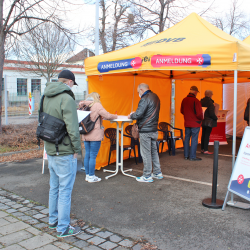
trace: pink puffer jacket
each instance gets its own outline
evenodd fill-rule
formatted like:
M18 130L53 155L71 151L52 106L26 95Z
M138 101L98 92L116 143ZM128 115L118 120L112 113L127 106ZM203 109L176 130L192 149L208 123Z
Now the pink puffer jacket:
M117 119L117 115L111 114L105 110L101 104L102 103L95 103L90 109L91 112L90 115L91 120L94 121L96 120L98 116L102 116L98 119L93 130L87 134L86 135L82 135L82 140L85 141L102 141L104 138L104 128L102 125L102 119L108 120ZM93 101L81 101L79 105L81 107L85 105L89 106L92 102Z

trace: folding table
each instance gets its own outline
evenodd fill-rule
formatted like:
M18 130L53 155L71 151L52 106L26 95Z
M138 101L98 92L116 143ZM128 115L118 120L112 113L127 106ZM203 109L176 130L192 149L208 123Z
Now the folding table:
M110 175L105 177L105 179L107 179L114 176L118 174L119 169L121 170L122 174L123 174L130 177L136 178L137 177L126 173L126 172L131 171L132 171L132 169L124 170L123 167L123 133L124 123L128 122L132 123L132 119L128 119L128 117L126 116L118 116L118 118L116 119L110 120L111 123L115 122L116 124L116 146L116 169L114 170L109 170L105 169L102 171L107 172L109 172L114 173ZM121 131L121 144L119 145L119 131ZM121 122L121 128L119 123L119 122ZM122 150L119 150L119 146L121 149ZM119 158L119 154L120 152L120 156ZM119 163L119 159L120 157L120 161Z

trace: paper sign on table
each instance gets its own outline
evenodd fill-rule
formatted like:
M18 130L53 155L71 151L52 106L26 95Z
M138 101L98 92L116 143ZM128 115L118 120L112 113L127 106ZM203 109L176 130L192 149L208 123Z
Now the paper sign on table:
M126 119L124 120L128 119L128 116L118 115L118 119Z

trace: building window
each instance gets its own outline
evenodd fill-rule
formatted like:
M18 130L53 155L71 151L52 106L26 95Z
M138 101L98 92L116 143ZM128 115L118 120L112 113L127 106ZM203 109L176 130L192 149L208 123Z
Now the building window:
M17 78L17 95L27 95L27 79L23 78Z
M2 92L4 89L4 78L2 78Z
M54 82L58 82L58 79L53 79L50 81Z
M31 79L31 90L32 94L35 90L39 90L37 91L41 92L41 79Z

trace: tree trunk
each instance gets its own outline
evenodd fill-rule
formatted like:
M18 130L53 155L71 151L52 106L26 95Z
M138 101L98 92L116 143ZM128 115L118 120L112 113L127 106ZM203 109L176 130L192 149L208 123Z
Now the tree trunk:
M106 9L105 2L106 1L102 0L100 3L102 11L101 21L102 25L102 26L100 30L100 36L101 44L103 51L103 53L107 53L106 37L105 37L106 21Z
M164 17L164 1L162 0L160 0L160 6L159 21L159 33L161 33L164 29L164 25L163 21Z
M1 0L0 3L0 135L2 132L2 86L3 70L5 54L4 46L5 40L5 34L3 30L3 1ZM5 89L6 87L6 82L5 84Z
M4 59L5 55L4 54L4 35L0 34L0 135L2 131L2 83L3 73ZM6 84L6 79L5 82L5 88L7 87Z
M118 23L119 21L117 17L116 18L116 19L114 27L113 36L113 40L112 51L115 51L117 42L117 37Z

